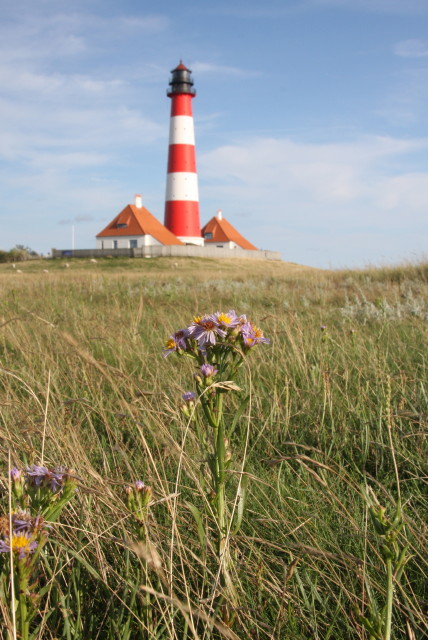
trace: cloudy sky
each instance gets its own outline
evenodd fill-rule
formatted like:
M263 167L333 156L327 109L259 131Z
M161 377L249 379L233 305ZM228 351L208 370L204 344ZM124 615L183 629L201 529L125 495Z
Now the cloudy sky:
M420 259L428 254L428 0L198 0L146 2L142 0L0 0L2 17L0 31L0 250L23 244L46 254L52 248L71 248L73 227L76 248L95 247L95 235L139 192L147 208L163 222L170 102L166 94L171 69L181 60L192 69L197 95L194 105L201 214L203 224L221 208L224 216L258 247L281 251L284 260L321 267L365 266Z

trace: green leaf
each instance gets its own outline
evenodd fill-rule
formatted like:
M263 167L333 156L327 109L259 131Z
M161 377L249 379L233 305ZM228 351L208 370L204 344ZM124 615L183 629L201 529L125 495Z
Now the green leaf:
M250 398L248 394L243 400L240 405L235 415L230 428L228 436L229 438L230 439L235 430L237 425L245 410L248 405Z
M197 526L197 530L200 543L203 550L205 553L206 545L206 535L203 521L201 513L197 507L189 502L185 501L185 504L191 512L195 521Z
M50 540L51 544L52 544L66 552L77 560L81 565L85 567L89 574L96 579L104 583L105 582L103 578L90 564L81 554L66 546L61 543L57 540Z
M238 501L235 522L234 521L233 536L239 531L242 521L245 509L246 503L247 492L248 484L249 479L247 474L243 473L239 487L238 492Z

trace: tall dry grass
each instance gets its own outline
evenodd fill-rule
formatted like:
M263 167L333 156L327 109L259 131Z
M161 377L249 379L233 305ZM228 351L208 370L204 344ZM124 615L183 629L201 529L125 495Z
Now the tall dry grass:
M406 524L399 538L409 543L412 556L394 600L393 638L428 638L427 424L427 371L428 265L356 272L320 272L291 265L166 259L158 261L106 261L98 264L58 263L23 265L21 275L4 266L0 272L0 438L3 486L7 490L7 452L17 466L43 461L73 467L80 480L79 494L62 523L53 527L38 585L46 588L33 636L39 638L206 638L211 637L266 638L367 638L355 611L364 612L371 592L381 607L385 594L378 540L369 519L363 488L367 483L390 509L396 503L398 488L393 464L396 459ZM272 340L271 346L255 354L241 375L241 384L250 394L250 403L234 434L234 450L246 450L246 467L250 480L250 496L242 530L231 542L234 561L234 580L240 602L232 627L224 626L210 608L217 579L209 516L198 527L186 503L202 508L206 502L197 439L178 409L179 398L192 382L192 368L160 356L165 339L194 314L231 308L251 316ZM131 516L126 507L123 486L141 477L153 489L154 498L149 517L150 548L130 548ZM4 605L3 638L11 624ZM228 408L232 420L239 401Z

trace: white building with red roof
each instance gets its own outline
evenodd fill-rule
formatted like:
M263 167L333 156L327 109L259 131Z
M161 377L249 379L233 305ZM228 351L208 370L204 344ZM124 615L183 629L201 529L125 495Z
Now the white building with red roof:
M180 240L154 217L146 208L142 206L142 199L140 195L135 196L135 204L128 204L96 237L96 248L109 250L114 249L135 249L143 247L161 245L184 245L184 243Z
M206 246L215 246L219 248L225 248L232 249L239 248L247 250L256 250L258 249L247 240L223 217L221 209L219 210L215 216L202 228L201 233Z

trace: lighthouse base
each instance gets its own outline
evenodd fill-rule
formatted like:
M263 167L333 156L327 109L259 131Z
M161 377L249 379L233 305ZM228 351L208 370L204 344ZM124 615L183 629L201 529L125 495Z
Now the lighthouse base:
M204 238L200 236L193 237L187 236L177 236L179 240L183 242L187 245L205 246L204 245Z

